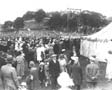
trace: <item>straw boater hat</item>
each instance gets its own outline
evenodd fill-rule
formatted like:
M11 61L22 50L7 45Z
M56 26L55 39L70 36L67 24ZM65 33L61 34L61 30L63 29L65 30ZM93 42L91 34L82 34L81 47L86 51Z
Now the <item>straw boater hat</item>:
M92 61L95 61L95 57L91 56L90 55L90 59L89 57L90 61L94 62Z
M26 82L22 82L21 85L22 86L27 86Z
M67 49L62 49L62 52L65 52L66 50Z
M56 57L58 55L54 54L50 57Z
M44 64L44 62L42 62L38 65L43 66Z

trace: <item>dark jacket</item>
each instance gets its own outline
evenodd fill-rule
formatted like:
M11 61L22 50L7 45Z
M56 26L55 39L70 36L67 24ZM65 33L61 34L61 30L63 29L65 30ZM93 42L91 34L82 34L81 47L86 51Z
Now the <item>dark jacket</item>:
M73 64L71 68L71 75L75 84L80 85L82 82L83 77L82 72L82 70L80 66L75 64Z
M49 64L49 72L52 77L59 76L60 70L60 66L58 61L57 60L55 64L53 60L51 60Z
M43 69L39 67L38 76L39 74L39 80L42 81L46 79L44 67L43 65Z
M55 44L53 47L53 50L55 54L59 54L60 53L60 49L59 44Z

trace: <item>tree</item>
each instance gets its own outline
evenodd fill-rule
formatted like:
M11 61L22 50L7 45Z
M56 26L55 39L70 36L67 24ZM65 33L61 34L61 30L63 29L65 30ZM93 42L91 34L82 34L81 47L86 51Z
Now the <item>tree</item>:
M5 21L5 22L2 27L5 31L8 30L14 29L13 28L13 22L11 21Z
M56 12L54 13L53 13L51 18L50 18L48 22L48 27L49 25L50 29L55 29L59 30L62 26L62 18L60 14L61 13Z
M105 20L106 20L104 16L102 14L95 12L89 12L85 13L81 13L81 17L82 21L83 24L88 26L97 28L105 25L106 24Z
M96 32L100 30L99 28L102 27L106 26L108 23L108 19L107 21L106 17L99 13L95 12L87 11L83 11L82 13L81 11L80 17L81 23L83 28L81 32L86 33L84 34Z
M19 17L15 19L17 20L14 21L14 25L13 25L16 30L20 30L19 29L24 27L24 22L23 18Z
M67 28L67 14L63 14L61 17L62 26L63 28Z
M23 16L23 20L25 21L26 20L30 20L34 18L34 16L35 12L31 11L26 12Z
M35 11L35 16L34 17L36 21L40 23L44 18L45 16L46 18L46 14L44 10L42 9L38 10L36 13Z
M69 27L70 29L68 30L73 31L77 29L78 29L79 21L79 17L80 16L76 15L74 17L69 20Z

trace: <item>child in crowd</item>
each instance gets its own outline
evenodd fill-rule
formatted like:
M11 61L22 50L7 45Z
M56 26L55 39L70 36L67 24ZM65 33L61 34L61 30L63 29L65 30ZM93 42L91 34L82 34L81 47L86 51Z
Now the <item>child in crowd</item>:
M45 73L44 64L42 61L39 65L39 69L38 74L39 74L40 86L43 87L45 83L46 79Z
M45 66L44 70L45 68L45 78L46 76L45 87L47 87L49 85L51 85L50 77L49 70L49 62L47 61L45 61L44 68Z
M28 86L30 90L34 90L38 87L35 87L38 85L36 85L38 81L38 69L35 65L34 61L30 61L29 65L30 67L30 72L26 79Z

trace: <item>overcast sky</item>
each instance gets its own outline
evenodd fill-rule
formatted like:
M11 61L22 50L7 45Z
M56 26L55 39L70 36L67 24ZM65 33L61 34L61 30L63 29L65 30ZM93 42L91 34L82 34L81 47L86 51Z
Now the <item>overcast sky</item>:
M8 20L12 20L12 21L16 19L16 17L17 17L21 16L20 17L25 13L28 11L35 11L39 9L42 9L46 11L46 12L51 11L55 11L66 10L68 8L80 9L85 10L95 11L101 13L106 16L108 17L112 16L112 0L0 0L0 23L4 23L3 22Z

